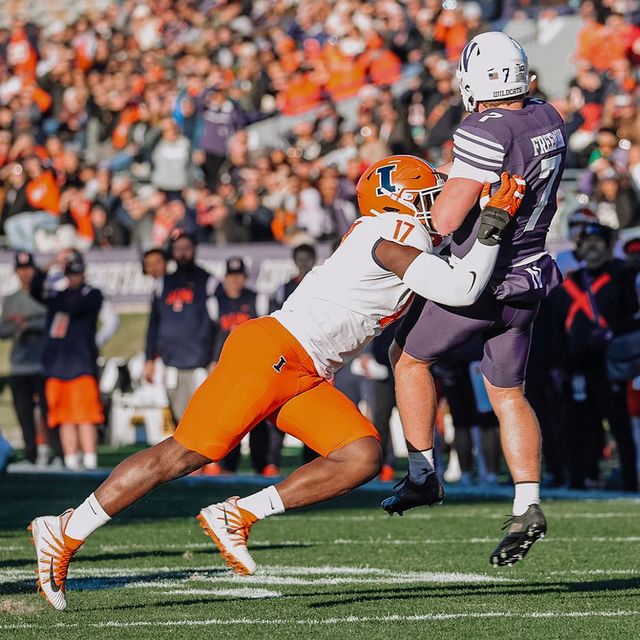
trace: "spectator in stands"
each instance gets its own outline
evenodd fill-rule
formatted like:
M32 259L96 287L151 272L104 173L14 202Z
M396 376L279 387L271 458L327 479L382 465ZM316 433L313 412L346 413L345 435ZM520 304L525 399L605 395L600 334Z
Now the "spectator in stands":
M560 252L556 256L556 261L564 277L569 273L577 270L584 265L582 263L582 258L579 251L579 243L585 226L598 222L598 218L594 211L588 207L579 207L575 211L571 212L567 218L567 225L568 239L572 244L571 248Z
M226 158L228 142L232 135L248 123L248 119L245 113L234 103L229 98L222 86L214 86L203 95L200 108L203 122L201 135L198 145L203 153L196 156L198 162L202 165L207 182L207 186L212 190L218 182L219 171Z
M145 380L153 383L156 359L161 359L165 367L165 383L174 420L179 421L190 398L205 378L213 357L214 335L214 325L210 310L217 283L214 277L195 263L196 251L195 239L179 229L172 235L170 254L176 265L176 271L158 279L152 303L146 338L146 349Z
M0 227L5 235L7 223L11 218L26 211L28 207L26 192L27 178L22 165L16 162L5 165L0 171L0 176L4 189L4 197L2 211L0 218Z
M356 209L352 203L339 197L338 180L334 173L330 169L318 180L318 190L309 188L305 193L314 201L307 203L310 205L299 211L298 218L298 226L306 231L313 237L317 239L332 240L343 236L348 230L356 217Z
M159 284L167 273L167 254L163 249L156 247L145 251L142 256L142 268L143 274L148 276Z
M69 470L92 469L97 468L97 425L102 424L104 418L97 381L97 363L98 349L96 343L99 316L103 301L102 293L85 282L85 264L82 255L77 252L71 252L65 256L63 265L52 265L47 273L37 271L31 285L31 294L47 307L47 336L43 360L47 406L48 424L50 428L59 428L65 465ZM57 270L60 266L65 276L60 280Z
M16 171L24 170L27 179L25 188L26 206L23 211L9 217L5 224L5 228L10 248L32 252L36 250L35 240L37 230L54 231L58 227L60 210L60 192L51 171L44 168L40 159L34 155L25 159L20 169L16 169Z
M270 300L270 312L280 309L284 303L297 287L307 274L311 272L317 261L317 254L315 249L312 245L306 244L301 244L294 247L292 253L292 259L297 271L296 275L277 289Z
M264 205L256 188L251 186L246 186L241 191L236 203L236 215L239 226L246 232L248 241L273 241L272 225L274 213Z
M633 227L640 223L640 201L631 187L626 184L627 180L618 175L614 169L609 168L602 173L597 182L595 195L596 213L600 222L615 229Z
M0 338L11 338L13 342L10 359L10 386L15 413L22 431L25 448L25 460L31 464L47 465L49 454L47 440L55 456L61 456L60 444L57 431L46 429L46 404L42 362L46 336L46 322L47 310L45 306L35 300L30 293L31 283L36 270L32 254L18 251L15 256L15 270L20 286L18 290L4 299L0 321Z
M132 242L145 250L152 228L162 231L169 219L205 210L214 195L223 199L213 212L194 217L198 238L222 243L269 239L268 225L278 241L289 242L300 235L295 225L295 208L272 206L273 171L281 188L292 176L315 186L319 169L334 164L343 179L350 167L361 172L368 163L392 151L423 155L427 149L432 161L439 162L462 111L452 77L462 43L486 28L482 18L497 14L495 2L402 3L397 0L369 5L330 1L324 5L306 2L295 14L286 4L261 3L245 16L238 2L230 2L220 11L183 2L166 9L125 3L69 25L57 24L44 30L15 21L8 34L7 51L13 75L0 87L0 166L24 165L24 177L15 166L1 177L9 193L3 216L12 246L33 247L33 231L40 225L41 246L49 251L68 244L103 247ZM586 25L578 52L578 69L568 96L560 96L556 103L567 107L573 165L585 166L600 126L613 127L623 139L635 142L634 68L638 60L637 30L630 20L588 2L581 6ZM273 129L279 148L265 166L261 135L247 136L247 124L279 112L301 114L302 124L280 123ZM30 166L34 157L40 162L45 183L50 172L55 181L41 193L60 193L60 212L53 197L27 202L25 184L37 177ZM553 30L560 9L529 19L532 11L521 11L526 22L543 34ZM397 103L387 88L403 75L419 72L407 94ZM356 95L356 123L338 104ZM218 184L227 173L231 179L232 197L218 190ZM179 197L187 204L184 214L164 201ZM203 172L208 190L184 188L198 183ZM321 104L315 122L308 109ZM59 220L65 229L50 238ZM267 210L273 214L273 224L267 225ZM606 47L614 39L621 47Z
M165 118L161 123L161 137L153 149L151 156L152 171L151 178L152 185L164 194L169 200L178 198L182 198L182 192L188 186L191 157L190 143L186 136L181 134L176 123L169 118Z
M93 247L98 248L106 248L114 246L121 246L126 244L127 233L125 229L114 216L110 217L104 207L100 204L94 204L90 210L90 220L92 228L93 242Z
M567 444L569 480L571 487L600 486L600 464L604 442L603 419L607 420L617 444L621 473L622 489L636 492L638 485L634 445L627 406L625 386L608 380L605 363L605 350L611 338L638 328L638 301L632 278L623 277L625 266L622 261L612 258L615 231L600 224L588 224L583 230L579 243L579 251L585 266L568 276L555 296L554 325L556 340L555 352L568 375L567 404L564 430Z
M213 359L213 366L215 367L222 351L224 344L230 333L247 320L264 315L268 312L268 300L246 286L247 271L243 260L239 257L232 257L227 260L225 278L217 288L210 309L211 316L216 324L216 335ZM269 429L267 423L264 421L251 431L249 438L252 465L256 473L262 474L267 464ZM221 461L208 464L203 469L204 474L213 475L237 472L240 461L240 444Z

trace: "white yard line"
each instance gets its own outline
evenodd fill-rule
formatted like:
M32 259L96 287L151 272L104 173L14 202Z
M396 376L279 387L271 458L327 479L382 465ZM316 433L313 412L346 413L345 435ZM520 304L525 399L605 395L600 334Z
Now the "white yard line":
M602 575L606 576L621 575L640 575L640 569L590 569L588 570L567 570L551 571L546 575L555 576L598 576Z
M92 579L146 576L159 574L159 581L141 580L125 586L136 587L172 588L187 581L214 582L233 582L237 584L260 583L283 584L303 584L295 581L299 576L314 577L308 584L318 584L319 580L326 579L328 584L348 583L362 581L368 583L392 580L404 583L426 582L433 583L465 582L469 583L486 582L493 583L514 582L514 580L495 575L475 573L447 572L407 572L369 567L307 566L266 566L260 567L254 576L237 576L231 573L227 569L208 566L202 567L186 567L182 569L174 567L160 567L94 568L72 567L68 579ZM29 570L3 569L0 573L0 583L33 578L33 572ZM170 580L175 571L187 575L176 580ZM366 580L366 576L371 576L371 580Z
M247 625L276 626L290 625L295 626L316 626L371 623L405 623L430 621L434 622L465 619L480 619L507 618L527 620L538 619L566 619L595 618L599 617L610 618L640 617L640 610L619 610L615 611L536 611L524 613L499 611L491 612L459 613L430 613L410 615L364 616L347 616L343 617L299 619L291 618L234 618L226 619L216 618L200 620L188 619L166 620L144 620L125 622L118 621L65 623L43 624L24 623L0 625L0 630L40 629L85 627L94 628L174 627L240 626Z
M407 520L415 519L428 520L455 519L476 519L480 516L489 519L501 520L507 517L506 510L503 514L496 508L483 507L477 508L472 507L463 511L452 511L441 509L427 512L421 511L408 511L405 516ZM303 515L299 514L285 514L271 517L272 520L304 520L308 522L334 522L338 521L353 522L379 522L381 517L385 520L384 513L380 512L369 515L323 515L311 513ZM571 513L554 511L560 507L556 504L551 506L543 501L543 506L546 504L545 513L549 518L558 519L589 519L630 518L638 518L640 512L615 511L603 512Z
M392 584L396 585L411 584L437 584L454 583L458 584L499 583L512 583L520 581L497 576L452 572L405 572L378 574L374 577L363 577L352 575L347 577L338 575L327 577L327 573L321 573L316 570L312 570L307 573L297 572L293 575L285 575L293 572L273 572L281 575L269 575L269 570L261 569L256 575L248 576L238 576L231 574L216 576L193 575L182 579L172 580L161 579L160 581L144 580L124 585L125 588L137 589L142 588L174 588L183 586L190 582L222 583L285 586L319 586L352 585Z
M493 537L447 538L422 538L418 539L394 538L385 538L381 539L369 538L358 539L342 538L331 540L258 540L250 543L250 548L257 549L275 546L284 547L298 547L303 546L328 545L433 545L472 544L490 544L495 542L497 538ZM89 548L107 553L132 551L153 550L159 551L173 549L179 550L208 549L215 551L213 543L208 542L196 543L120 544L106 544L93 546ZM542 542L546 544L551 542L558 543L592 542L597 543L640 543L640 536L574 536L570 537L550 535ZM22 551L30 549L26 542L23 546L0 547L0 551Z
M263 589L246 588L234 589L208 589L187 588L183 589L171 589L158 592L163 595L202 595L225 596L229 596L242 599L260 599L280 597L283 595L281 592Z
M378 583L382 580L398 583L427 582L520 582L520 580L489 574L426 571L416 572L394 571L375 567L297 566L265 565L260 567L254 576L238 576L229 572L226 568L206 565L198 567L171 567L167 566L151 567L103 567L87 568L72 566L69 579L93 579L143 576L179 573L186 574L184 578L175 580L160 577L156 580L142 580L122 585L126 588L152 587L157 588L172 588L187 581L282 585L299 585L357 583ZM595 576L640 575L640 568L599 568L580 570L560 570L547 572L545 576ZM33 571L26 569L2 568L0 572L0 584L19 580L32 580Z

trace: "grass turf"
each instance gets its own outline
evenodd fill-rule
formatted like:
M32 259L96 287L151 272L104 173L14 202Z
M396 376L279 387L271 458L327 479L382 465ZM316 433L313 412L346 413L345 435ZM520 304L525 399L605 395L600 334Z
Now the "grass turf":
M536 545L527 560L508 570L490 568L487 558L497 539L507 503L449 503L431 510L422 509L391 519L378 508L380 495L365 490L321 507L275 517L258 524L251 534L252 551L261 571L252 578L231 576L193 518L201 506L235 492L250 493L251 487L186 481L162 488L95 533L70 567L68 611L55 612L34 594L33 552L24 527L35 514L55 513L79 502L94 488L95 480L79 477L48 479L42 476L12 475L0 479L0 638L96 638L193 638L205 636L228 638L467 638L472 639L525 637L534 638L640 638L640 503L636 501L545 502L551 535Z

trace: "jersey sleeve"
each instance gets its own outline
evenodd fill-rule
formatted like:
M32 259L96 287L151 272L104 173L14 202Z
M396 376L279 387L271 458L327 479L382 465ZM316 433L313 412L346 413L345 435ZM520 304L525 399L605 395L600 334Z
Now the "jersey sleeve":
M490 126L483 126L492 120L489 114L481 117L489 119L485 123L481 122L480 114L473 114L461 123L453 135L454 148L453 146L454 159L449 178L458 177L466 178L481 182L496 182L502 169L505 155L505 146L494 133L488 130Z

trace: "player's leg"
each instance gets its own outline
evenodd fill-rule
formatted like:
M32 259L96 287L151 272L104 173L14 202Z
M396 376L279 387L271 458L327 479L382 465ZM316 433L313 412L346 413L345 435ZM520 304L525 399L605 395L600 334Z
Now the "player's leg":
M484 382L491 403L500 425L500 433L501 443L505 459L515 485L522 483L539 483L541 470L541 439L539 425L535 414L525 396L523 386L506 388L498 387L492 384L485 378ZM514 504L514 514L519 515L525 510L528 505Z
M433 426L435 422L437 407L437 398L435 386L430 370L430 362L417 359L405 351L401 351L394 363L394 370L396 394L396 401L402 420L403 432L409 452L419 452L433 449Z
M417 318L411 309L396 333L396 343L403 351L399 354L396 346L392 345L390 356L394 369L397 402L404 433L409 451L409 474L397 487L393 495L383 501L382 506L389 514L402 513L406 510L421 505L431 506L442 501L444 492L436 476L433 461L433 432L437 407L437 397L429 363L439 356L464 343L475 333L482 331L493 324L491 309L486 310L481 302L464 310L441 307L430 301L425 302Z
M107 480L75 510L70 510L59 516L45 516L34 519L31 524L38 561L38 580L43 593L56 609L66 608L65 585L68 566L74 554L90 534L122 510L161 484L187 474L211 460L218 460L228 453L257 422L271 413L298 390L300 383L300 364L295 360L299 354L285 351L290 366L276 371L273 366L282 356L284 347L277 330L270 329L275 320L266 318L245 323L234 332L227 342L218 365L194 395L173 437L149 449L134 455L117 466Z
M247 540L250 528L256 521L295 508L311 505L346 493L375 477L381 466L381 452L378 435L371 423L362 416L355 405L341 393L325 381L286 402L270 419L282 430L298 438L322 456L302 466L281 482L243 498L234 497L205 508L200 512L199 518L205 531L216 543L227 563L239 574L251 574L255 569L255 564L247 548Z
M171 436L151 448L135 453L116 466L108 478L98 487L93 495L101 509L111 518L152 491L160 485L184 476L210 461L208 457L187 448ZM89 532L83 529L80 521L74 518L71 529L66 532L71 537L77 537L70 534L76 533L78 539L84 540Z
M42 516L34 519L29 526L36 549L38 582L39 589L56 610L66 608L65 584L69 564L73 556L93 531L105 524L115 515L165 482L182 476L198 468L208 461L203 455L188 450L171 437L149 449L139 452L128 458L117 466L106 481L77 508L68 510L59 516Z
M537 305L519 308L504 305L503 318L505 328L496 330L486 338L482 369L487 392L500 426L500 433L504 456L515 484L512 518L507 534L489 557L493 565L510 565L524 558L532 544L546 534L546 521L540 508L541 440L539 425L535 415L524 395L524 382L533 322L537 313Z
M282 430L298 438L319 453L319 457L296 470L276 486L286 509L303 507L345 494L376 476L381 466L380 438L374 427L360 412L355 404L327 382L323 383L289 401L278 411L277 424Z
M405 348L409 336L421 331L422 321L425 305L430 308L431 304L418 296L398 328L389 351L389 357L394 371L396 402L402 421L403 432L409 452L433 451L433 428L435 421L437 400L433 379L429 370L429 359L413 354Z

